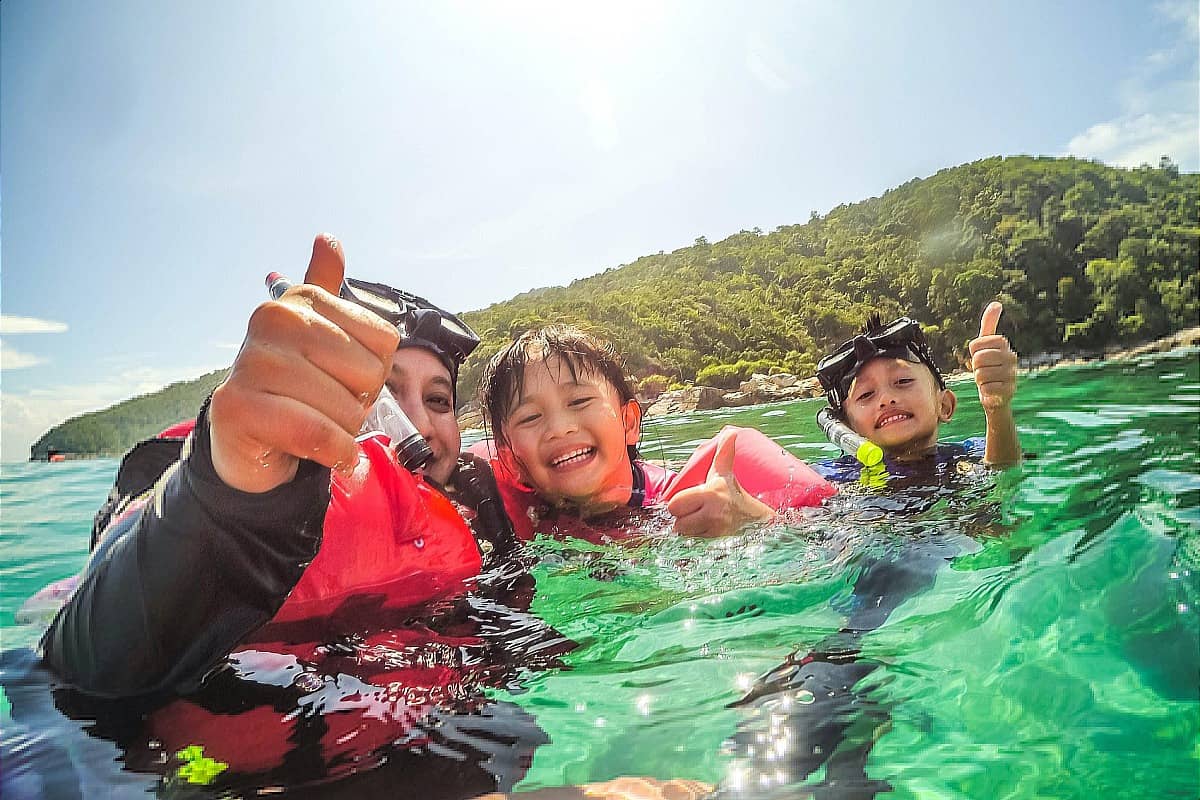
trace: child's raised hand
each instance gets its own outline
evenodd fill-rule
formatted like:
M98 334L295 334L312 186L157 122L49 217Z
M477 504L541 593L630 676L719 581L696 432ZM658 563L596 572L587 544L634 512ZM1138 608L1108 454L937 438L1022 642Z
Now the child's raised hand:
M721 435L705 484L680 491L667 502L667 509L675 518L674 530L684 535L711 538L734 533L747 523L770 519L774 514L773 510L763 502L745 492L733 473L736 443L736 431L725 431Z
M979 336L969 343L972 368L977 385L980 401L986 414L1009 406L1016 390L1017 374L1017 357L1006 337L995 333L1003 308L1000 302L991 302L985 310L980 323Z

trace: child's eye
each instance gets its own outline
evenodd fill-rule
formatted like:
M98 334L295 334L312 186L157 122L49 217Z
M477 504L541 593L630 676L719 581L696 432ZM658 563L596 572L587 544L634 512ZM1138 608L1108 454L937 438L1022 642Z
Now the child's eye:
M585 396L576 398L570 401L569 405L572 407L581 407L586 405L595 398L592 396Z
M914 378L901 378L896 381L897 386L905 386L914 382Z
M523 426L531 424L537 421L541 417L540 413L530 413L528 414L516 416L515 424L519 426Z
M873 396L874 392L873 390L869 390L859 395L856 400L860 402L862 401L869 400Z

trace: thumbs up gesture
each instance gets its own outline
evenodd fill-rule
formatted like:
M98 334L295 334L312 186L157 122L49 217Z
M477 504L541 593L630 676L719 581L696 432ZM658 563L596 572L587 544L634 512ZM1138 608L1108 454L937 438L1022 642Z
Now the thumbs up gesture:
M304 282L287 290L279 300L263 303L251 315L245 339L226 380L214 391L209 412L213 464L219 477L230 487L247 492L265 492L292 480L302 458L333 468L354 467L358 457L355 435L387 376L400 337L395 328L367 310L338 297L346 266L339 242L327 235L317 236Z
M1017 358L1006 337L995 333L1003 310L1002 303L992 301L983 312L978 337L969 343L972 368L978 389L980 401L986 414L1008 407L1015 393L1017 376L1016 370Z
M763 502L745 492L733 473L736 443L735 431L727 430L720 434L715 454L705 483L679 492L667 502L667 509L675 518L675 530L684 535L713 538L734 533L747 523L770 519L774 514L773 510Z
M1000 302L992 302L986 308L981 319L979 336L969 343L973 371L986 421L986 438L985 461L996 466L1019 463L1022 453L1011 404L1016 388L1016 369L1017 357L1006 338L996 334L997 325L1003 309Z

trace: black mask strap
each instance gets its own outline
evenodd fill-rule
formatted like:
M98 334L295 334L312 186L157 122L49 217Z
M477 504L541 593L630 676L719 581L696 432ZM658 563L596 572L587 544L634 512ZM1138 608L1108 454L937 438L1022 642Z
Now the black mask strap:
M633 485L630 498L627 505L632 508L643 508L645 501L645 496L646 478L643 470L640 464L635 461L631 461Z

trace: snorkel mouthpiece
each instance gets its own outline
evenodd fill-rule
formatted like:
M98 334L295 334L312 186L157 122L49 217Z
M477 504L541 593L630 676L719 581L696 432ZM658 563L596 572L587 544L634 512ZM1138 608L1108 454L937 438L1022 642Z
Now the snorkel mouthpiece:
M395 450L397 460L406 470L413 472L427 464L433 457L433 451L428 443L403 411L389 389L385 385L372 407L360 430L360 438L380 432L388 436Z
M879 446L854 432L850 427L836 417L829 407L821 409L817 414L817 422L831 443L835 444L845 453L853 456L864 466L870 467L880 464L883 460L884 454Z
M359 441L378 432L388 435L398 461L409 472L415 472L433 459L433 450L404 412L388 388L384 385L360 429ZM278 300L292 285L291 281L278 272L271 272L265 280L271 299Z

